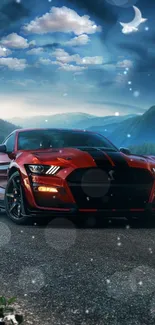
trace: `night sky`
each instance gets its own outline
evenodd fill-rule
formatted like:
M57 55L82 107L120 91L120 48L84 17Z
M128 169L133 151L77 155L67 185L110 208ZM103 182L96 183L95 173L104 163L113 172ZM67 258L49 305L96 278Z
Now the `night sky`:
M149 0L67 0L0 0L0 97L1 101L0 110L0 118L6 118L16 116L42 114L49 114L65 112L84 112L99 115L127 114L141 114L151 106L155 104L155 0ZM141 11L142 17L147 19L144 23L137 20L138 28L125 34L120 22L128 23L134 20L135 12L133 5Z

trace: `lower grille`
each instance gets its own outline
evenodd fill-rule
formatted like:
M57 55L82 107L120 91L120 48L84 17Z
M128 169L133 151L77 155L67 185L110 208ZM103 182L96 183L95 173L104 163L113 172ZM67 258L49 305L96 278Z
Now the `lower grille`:
M95 167L91 168L78 169L74 171L69 175L67 179L68 185L77 204L79 208L113 209L121 209L140 208L144 208L148 202L151 190L153 184L153 180L151 175L148 170L136 168L121 168L116 167L111 170L107 169L107 170Z
M54 194L48 193L44 193L34 192L35 201L38 206L43 207L49 207L47 208L54 207L60 207L58 206L62 203Z

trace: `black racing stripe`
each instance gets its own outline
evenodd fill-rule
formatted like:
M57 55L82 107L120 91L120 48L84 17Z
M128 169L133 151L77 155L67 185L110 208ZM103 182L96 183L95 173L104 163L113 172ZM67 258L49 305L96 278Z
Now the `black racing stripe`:
M85 147L87 148L79 148L77 149L88 152L92 157L96 163L99 168L111 169L112 168L112 164L110 161L110 159L111 159L114 164L116 168L129 168L129 166L126 160L123 156L119 151L113 151L107 150L105 151L101 149L97 148L89 148ZM108 157L110 158L109 160Z
M125 168L129 168L129 166L126 160L120 152L118 152L106 151L107 154L111 159L114 163L115 165L115 167Z
M106 170L110 170L112 169L112 165L106 154L101 150L97 148L89 148L85 147L87 148L77 148L88 153L94 160L97 166L97 167L102 168L104 168Z

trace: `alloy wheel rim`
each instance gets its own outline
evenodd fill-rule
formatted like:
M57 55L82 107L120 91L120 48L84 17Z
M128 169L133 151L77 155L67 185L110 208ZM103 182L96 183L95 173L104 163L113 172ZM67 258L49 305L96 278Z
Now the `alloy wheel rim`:
M10 185L6 194L7 202L8 209L10 214L13 218L18 219L22 218L21 212L22 196L21 192L20 177L18 176L14 177L13 177L10 183Z

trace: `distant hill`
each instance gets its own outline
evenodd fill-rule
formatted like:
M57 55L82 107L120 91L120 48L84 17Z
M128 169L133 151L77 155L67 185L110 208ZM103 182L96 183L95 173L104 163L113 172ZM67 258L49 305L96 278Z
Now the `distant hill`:
M106 127L107 130L107 126L113 125L113 127L119 123L126 120L127 119L137 115L120 115L118 116L106 116L102 117L102 116L92 118L88 120L81 120L79 124L78 122L75 127L84 129L83 128L87 129L91 131L98 131L99 133L99 128L101 132L104 132Z
M16 129L20 127L8 122L1 119L0 120L0 143L4 140L7 135Z
M14 118L10 120L10 122L18 124L22 126L23 127L38 127L45 128L43 127L66 128L72 128L77 127L78 123L80 126L80 122L84 120L88 121L96 117L97 116L89 114L78 112L76 113L66 113L51 115L38 116L34 116L23 118Z
M155 144L155 105L150 108L142 115L138 115L114 116L110 116L100 117L93 115L79 112L75 113L69 113L57 114L49 116L39 116L28 118L11 120L11 121L24 127L58 127L69 128L86 129L91 131L98 132L102 134L108 138L118 147L140 146L144 144L144 143ZM3 129L0 125L0 130L4 130ZM13 128L12 124L8 124Z
M130 146L137 145L135 146L141 145L145 143L155 143L155 106L152 106L151 108L142 115L141 116L137 116L122 122L109 134L109 139L113 142L118 146Z
M120 122L125 120L133 116L134 115L118 116L105 116L107 117L99 116L100 117L93 115L79 112L75 113L74 112L72 113L68 113L58 114L47 116L37 116L26 118L14 118L10 120L13 123L21 125L23 127L42 127L69 128L86 129L96 127L98 130L98 126L102 126L103 127L108 124L111 124Z

